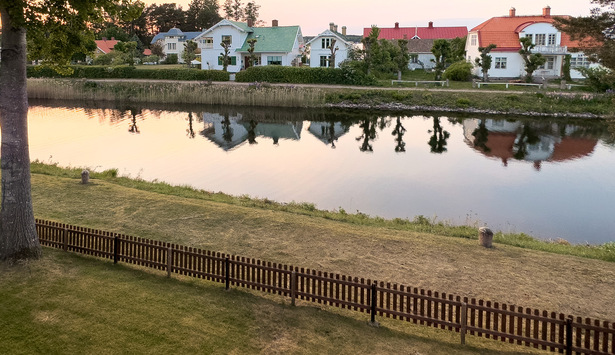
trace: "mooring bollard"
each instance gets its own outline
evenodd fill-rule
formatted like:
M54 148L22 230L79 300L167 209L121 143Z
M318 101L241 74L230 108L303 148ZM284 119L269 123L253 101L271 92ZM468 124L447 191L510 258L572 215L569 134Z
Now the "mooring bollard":
M479 227L479 242L483 247L490 248L492 247L493 233L489 228L485 227L481 227L480 229Z
M81 183L84 184L88 184L89 182L89 171L86 169L81 172Z

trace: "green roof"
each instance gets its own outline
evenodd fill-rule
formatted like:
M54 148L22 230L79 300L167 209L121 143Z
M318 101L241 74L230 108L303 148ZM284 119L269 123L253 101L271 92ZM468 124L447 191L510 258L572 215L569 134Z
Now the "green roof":
M247 26L247 23L243 22L233 21L229 20L229 22L247 32L251 32L253 29Z
M280 52L287 53L292 51L296 39L299 32L299 26L287 26L281 27L253 27L250 29L254 32L250 32L243 45L237 52L247 52L249 47L248 40L254 38L258 39L255 45L255 53Z

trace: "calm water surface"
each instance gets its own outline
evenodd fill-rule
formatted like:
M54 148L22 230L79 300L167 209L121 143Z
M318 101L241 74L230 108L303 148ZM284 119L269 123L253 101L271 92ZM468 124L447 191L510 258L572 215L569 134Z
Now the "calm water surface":
M66 166L89 167L98 171L116 167L121 174L237 195L243 194L285 202L311 202L321 209L343 209L350 213L360 212L390 218L413 218L420 214L430 219L456 224L487 225L496 230L527 233L540 238L561 238L577 243L602 243L615 240L615 219L612 214L615 197L615 138L605 123L556 120L519 120L488 117L458 117L423 115L404 117L339 112L205 107L146 107L73 105L45 102L31 102L29 121L31 158Z

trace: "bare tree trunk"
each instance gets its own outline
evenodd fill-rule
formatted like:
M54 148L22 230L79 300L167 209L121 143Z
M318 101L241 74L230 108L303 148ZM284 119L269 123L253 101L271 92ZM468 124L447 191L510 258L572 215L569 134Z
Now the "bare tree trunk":
M26 86L26 32L24 28L18 27L13 27L13 22L4 8L0 8L2 23L2 57L0 67L0 92L1 162L1 189L2 197L0 215L0 260L11 260L40 257L41 249L36 231L32 204L31 189L30 162L28 144L27 114L28 106Z

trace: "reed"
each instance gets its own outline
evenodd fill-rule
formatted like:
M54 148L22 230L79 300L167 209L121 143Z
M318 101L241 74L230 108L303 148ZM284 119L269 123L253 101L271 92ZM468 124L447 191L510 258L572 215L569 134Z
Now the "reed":
M28 79L28 96L32 99L73 100L96 100L134 102L163 102L169 104L196 104L219 105L262 106L289 107L309 107L320 106L324 104L325 94L323 90L315 88L304 88L292 86L238 85L213 85L206 82L158 82L154 83L137 81L123 82L112 82L81 80L55 79Z

